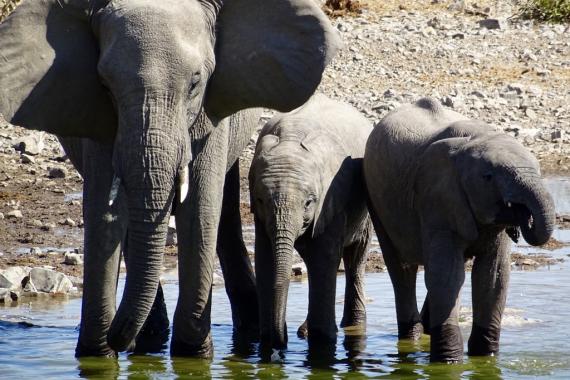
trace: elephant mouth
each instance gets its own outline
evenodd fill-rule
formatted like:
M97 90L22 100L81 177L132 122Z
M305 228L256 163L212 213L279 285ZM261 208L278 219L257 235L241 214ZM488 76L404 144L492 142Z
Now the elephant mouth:
M507 200L501 207L495 221L497 224L506 226L506 234L516 243L518 242L520 235L520 228L533 229L534 227L534 220L531 212L524 204L508 202Z

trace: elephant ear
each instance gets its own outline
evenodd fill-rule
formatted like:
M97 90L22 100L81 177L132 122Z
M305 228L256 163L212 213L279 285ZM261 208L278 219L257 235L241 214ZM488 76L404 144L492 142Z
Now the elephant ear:
M460 148L469 141L469 137L457 137L440 140L433 143L427 148L419 159L420 164L416 175L414 187L415 194L414 207L419 210L423 220L437 221L452 230L468 241L476 240L478 236L478 229L465 192L466 191L461 184L460 175L454 158ZM439 211L436 216L435 210Z
M311 153L311 158L315 160L320 173L315 173L319 180L320 186L313 225L313 236L317 236L323 233L328 225L332 222L335 216L345 210L350 199L351 193L358 191L357 186L362 186L362 158L353 158L347 154L343 154L344 150L341 146L339 142L324 137L318 133L311 133L301 141L301 146Z
M217 20L216 67L210 82L205 104L208 114L219 119L242 109L253 107L265 107L287 112L302 105L313 93L320 82L323 71L341 45L339 36L314 0L229 0L224 3Z
M104 88L99 81L97 69L98 55L98 46L89 26L89 13L94 3L86 0L25 0L0 26L0 111L8 121L28 128L43 130L60 135L67 136L102 138L113 138L116 126L115 115L112 104Z

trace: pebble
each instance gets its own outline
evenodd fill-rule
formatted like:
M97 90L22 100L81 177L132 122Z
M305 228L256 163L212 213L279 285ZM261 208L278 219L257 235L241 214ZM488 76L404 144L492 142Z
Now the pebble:
M49 169L48 176L50 178L56 179L57 178L66 178L68 174L67 169L63 167L54 167Z
M84 260L84 256L83 254L67 252L64 256L64 264L71 265L83 265Z
M13 210L9 212L4 216L9 219L13 218L18 219L23 218L23 216L22 211L18 210Z

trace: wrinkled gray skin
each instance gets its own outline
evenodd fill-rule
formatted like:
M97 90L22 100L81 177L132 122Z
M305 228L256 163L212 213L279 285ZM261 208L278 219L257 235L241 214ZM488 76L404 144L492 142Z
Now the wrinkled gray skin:
M474 257L472 275L473 327L468 344L469 355L490 355L498 352L501 320L505 304L510 267L510 238L517 240L519 228L525 240L534 246L547 243L553 229L554 215L553 201L541 180L538 162L527 149L510 136L497 132L484 122L468 119L441 106L436 100L425 98L413 104L403 106L390 113L376 126L367 143L364 161L364 172L369 198L371 215L394 287L399 334L401 338L419 339L423 325L424 331L431 334L431 361L457 362L463 359L463 342L458 323L459 294L465 278L464 260ZM421 319L417 308L415 284L418 265L425 265L425 279L428 292Z
M242 234L240 211L239 155L247 145L259 122L261 109L248 109L231 116L230 122L222 124L206 137L209 141L219 141L227 138L226 176L224 187L220 225L218 230L217 251L224 276L226 291L231 303L234 328L237 333L249 339L258 327L257 299L253 272ZM146 322L137 337L135 343L128 350L140 353L149 352L158 352L163 349L169 334L169 322L161 286L159 283L157 295ZM84 176L84 163L97 158L86 156L91 148L91 140L87 139L59 137L59 139L68 156L80 174ZM123 253L129 250L125 248L126 240L128 213L125 203L124 189L120 188L114 205L118 212L115 216L117 229L113 234L122 237ZM176 211L176 220L187 220L191 218L192 207L185 207L184 212ZM190 176L199 176L203 173L193 170L193 165L189 164ZM197 141L197 136L191 136L191 142ZM125 255L125 262L129 257Z
M180 277L190 279L181 283L179 302L174 318L172 354L211 355L210 324L210 299L212 271L228 152L226 138L205 139L211 131L229 121L226 117L242 109L259 106L288 111L304 103L319 83L324 67L338 48L337 36L316 4L308 0L246 0L236 1L206 0L164 1L136 0L26 0L0 26L0 112L13 123L59 135L92 139L86 152L84 199L85 237L85 283L80 334L76 355L112 355L129 347L146 319L156 295L171 206L177 193L183 195L184 170L194 155L193 176L190 180L191 193L177 206L180 211L190 206L189 219L181 225ZM121 304L116 313L114 303L121 236L119 204L127 207L127 280ZM120 181L126 200L108 205L114 174Z
M260 309L261 337L262 351L285 348L287 344L286 315L286 303L294 248L298 251L307 265L309 280L309 306L306 324L310 346L319 343L331 344L336 342L335 304L336 274L342 257L346 270L346 286L344 312L341 327L365 325L365 303L363 286L366 251L372 227L367 213L362 175L362 159L367 138L372 126L360 113L351 106L331 100L322 95L315 95L306 105L290 113L278 115L268 122L260 134L249 175L252 209L255 219L255 266Z

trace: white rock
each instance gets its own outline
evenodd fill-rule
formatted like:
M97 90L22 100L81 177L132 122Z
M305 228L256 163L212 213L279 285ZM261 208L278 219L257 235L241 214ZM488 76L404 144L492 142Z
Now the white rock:
M66 252L64 258L64 264L71 265L83 265L84 261L84 256L85 255L76 253Z
M23 218L23 215L21 211L19 210L13 210L9 212L5 215L8 219L13 218L18 219Z
M21 288L22 280L27 276L28 276L31 269L30 267L22 266L13 266L15 267L10 267L2 271L0 275L0 287L7 287L11 289L17 289ZM13 286L6 286L2 285L3 281L9 282Z
M33 268L30 272L28 279L29 279L28 286L29 284L32 292L35 287L37 292L50 293L68 293L73 288L73 284L65 274L57 272L53 270L42 268Z

